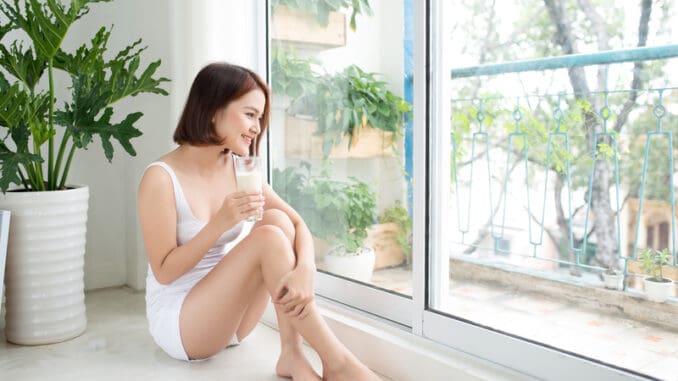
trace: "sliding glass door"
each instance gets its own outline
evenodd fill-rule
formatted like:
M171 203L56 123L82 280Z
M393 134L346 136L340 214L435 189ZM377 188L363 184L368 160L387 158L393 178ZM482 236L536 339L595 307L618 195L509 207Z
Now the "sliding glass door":
M319 294L383 316L409 326L411 322L412 268L412 185L419 181L412 171L413 64L412 59L412 1L371 0L351 2L318 2L316 7L306 8L294 1L273 1L270 7L270 81L273 91L273 102L270 138L272 184L275 190L302 215L314 236Z

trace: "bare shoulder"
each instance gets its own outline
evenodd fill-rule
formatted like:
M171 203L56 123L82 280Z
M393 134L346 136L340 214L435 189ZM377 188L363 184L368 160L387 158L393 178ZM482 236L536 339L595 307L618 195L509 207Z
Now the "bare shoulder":
M172 180L169 173L163 168L159 166L150 166L144 173L138 187L138 202L140 206L151 204L165 204L171 202L173 203L174 195Z

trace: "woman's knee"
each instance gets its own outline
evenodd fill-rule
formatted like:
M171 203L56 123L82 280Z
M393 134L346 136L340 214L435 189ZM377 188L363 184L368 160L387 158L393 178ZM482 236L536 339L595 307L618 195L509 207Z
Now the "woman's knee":
M292 246L284 231L278 225L265 224L254 228L251 234L255 236L262 248L261 253L265 255L274 253L278 254L282 253L294 265L295 257Z
M260 226L265 225L272 225L276 226L281 229L290 242L293 244L295 239L295 228L287 213L279 209L271 208L273 209L265 209L262 220L259 223Z

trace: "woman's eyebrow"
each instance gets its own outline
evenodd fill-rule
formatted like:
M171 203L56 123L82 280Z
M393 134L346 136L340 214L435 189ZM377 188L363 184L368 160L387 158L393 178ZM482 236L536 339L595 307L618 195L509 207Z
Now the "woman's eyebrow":
M249 109L253 111L258 114L260 114L260 111L256 108L252 106L245 106L246 109Z

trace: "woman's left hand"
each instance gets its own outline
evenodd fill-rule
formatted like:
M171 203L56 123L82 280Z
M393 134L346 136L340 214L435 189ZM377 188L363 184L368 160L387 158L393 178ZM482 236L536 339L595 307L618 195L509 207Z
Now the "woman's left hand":
M308 269L297 267L282 277L276 290L276 298L272 301L281 306L286 315L292 317L297 316L302 319L308 314L308 310L307 306L314 300L314 279L315 271Z

